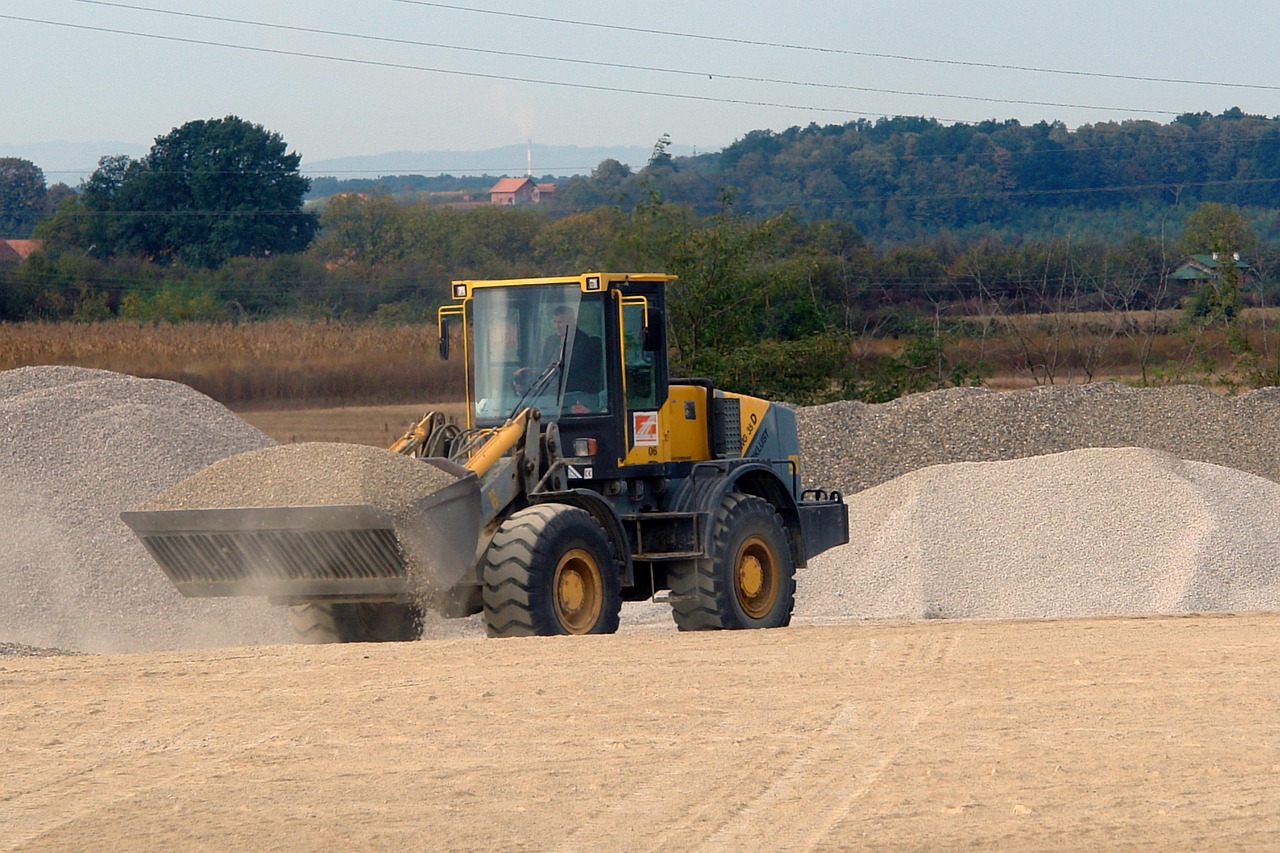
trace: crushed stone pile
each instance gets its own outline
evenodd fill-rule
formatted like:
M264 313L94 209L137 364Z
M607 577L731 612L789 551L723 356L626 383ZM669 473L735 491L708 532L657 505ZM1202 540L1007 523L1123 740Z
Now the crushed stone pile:
M1234 398L1224 398L1200 386L1136 389L1107 381L1085 385L1054 385L1013 392L963 387L911 395L881 405L847 401L797 410L804 469L816 485L853 494L917 469L951 462L1008 460L1095 447L1144 447L1164 451L1180 458L1232 467L1280 482L1280 388L1265 388Z
M75 656L81 653L67 650L48 648L35 647L12 643L0 643L0 658L39 657Z
M851 542L817 557L798 577L796 621L956 618L1038 618L1280 609L1280 453L1280 389L1266 389L1228 400L1197 387L1136 390L1104 383L1006 392L955 388L877 405L848 402L797 410L807 485L841 490L849 501ZM38 367L0 372L0 601L0 653L13 656L50 650L109 652L290 642L284 611L258 599L187 599L178 594L117 514L124 509L312 503L373 503L401 520L416 499L446 483L448 474L376 448L329 444L279 445L212 400L181 384L71 367ZM668 605L640 602L624 606L623 628L673 627ZM446 620L427 614L425 637L481 636L480 619ZM271 471L313 474L276 478Z
M0 555L0 641L94 652L123 652L195 646L225 646L284 641L288 636L283 613L260 600L186 599L176 592L118 515L222 457L273 444L272 440L214 401L182 384L75 367L47 366L0 371Z
M271 506L371 504L402 520L413 521L413 504L453 482L455 478L420 460L371 446L320 442L309 442L290 445L276 445L242 453L221 460L148 500L142 509L170 510L197 507L266 507Z
M1107 448L1075 451L1008 461L937 465L909 473L849 497L850 543L818 557L798 577L796 619L808 620L972 618L1039 618L1280 610L1280 484L1246 472L1141 448Z

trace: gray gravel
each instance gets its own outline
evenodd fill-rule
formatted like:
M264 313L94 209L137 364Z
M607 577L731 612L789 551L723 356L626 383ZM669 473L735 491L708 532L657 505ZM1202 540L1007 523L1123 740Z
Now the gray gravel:
M449 475L417 459L374 447L338 443L310 442L257 449L223 459L149 500L143 508L156 509L371 504L403 519L418 501L454 481Z
M7 657L13 658L20 657L50 657L76 655L81 653L62 649L35 647L12 643L0 643L0 659Z
M841 403L798 410L807 485L839 489L849 498L852 542L822 556L800 574L796 621L1028 617L1280 609L1276 569L1280 540L1280 389L1267 389L1228 400L1197 387L1140 390L1106 383L1005 393L958 388L877 405ZM333 445L274 446L270 439L212 400L182 385L78 368L40 367L0 372L0 553L0 655L13 656L50 650L119 651L288 641L282 612L257 599L185 599L176 593L117 513L140 504L218 503L189 490L211 487L224 504L373 503L400 514L444 475L434 469L374 448ZM624 627L673 629L667 606L641 603L624 607ZM293 473L284 492L274 491L269 469ZM429 636L456 634L431 618ZM169 493L171 488L219 460L227 460ZM460 620L458 631L478 633L474 620Z
M1198 462L1186 462L1163 452L1137 448L1105 448L999 462L946 464L915 471L850 497L851 544L820 556L799 576L796 615L799 620L970 618L1036 618L1280 610L1280 484L1234 469Z
M798 410L803 465L811 483L851 494L926 466L956 462L1008 460L1094 447L1144 447L1168 452L1180 458L1232 467L1278 481L1280 475L1280 388L1266 388L1229 400L1198 386L1140 389L1108 382L1085 385L1056 385L1014 392L961 388L911 395L883 404L843 402Z
M259 600L187 600L176 592L117 515L224 456L272 444L271 440L216 402L181 384L72 367L34 367L0 372L0 519L0 641L90 651L133 651L192 646L219 646L281 641L287 637L282 614Z
M819 557L800 577L796 618L829 619L970 617L1004 618L1280 609L1276 580L1280 539L1280 389L1266 388L1229 400L1197 386L1136 390L1114 383L1041 387L1016 393L962 388L912 395L886 404L838 403L798 411L807 483L840 490L849 496L851 543Z

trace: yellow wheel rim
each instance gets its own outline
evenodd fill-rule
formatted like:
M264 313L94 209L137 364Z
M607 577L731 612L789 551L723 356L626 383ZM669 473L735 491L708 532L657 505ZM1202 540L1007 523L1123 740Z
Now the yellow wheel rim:
M603 604L603 580L598 563L583 549L574 549L564 555L557 566L554 577L554 604L557 620L569 634L587 634L598 621Z
M735 592L740 607L747 616L756 620L765 618L773 608L778 594L778 565L775 554L767 541L759 536L752 536L745 541L739 550L735 564Z

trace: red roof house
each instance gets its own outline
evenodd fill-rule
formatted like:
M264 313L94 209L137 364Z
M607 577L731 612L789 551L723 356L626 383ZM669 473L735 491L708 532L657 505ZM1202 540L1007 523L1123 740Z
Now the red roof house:
M24 259L41 246L41 241L26 239L13 239L9 240L0 240L0 260L20 260Z
M489 192L491 203L501 205L514 205L535 203L539 200L538 187L536 183L526 176L522 178L502 178L493 186Z

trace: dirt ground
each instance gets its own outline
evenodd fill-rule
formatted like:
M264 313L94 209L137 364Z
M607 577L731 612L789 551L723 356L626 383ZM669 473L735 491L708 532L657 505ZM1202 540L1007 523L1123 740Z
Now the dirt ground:
M604 637L431 640L399 645L282 646L93 657L0 658L0 845L6 850L806 850L1095 849L1274 850L1280 829L1280 615L1090 621L805 625L775 631L690 634L644 627Z

